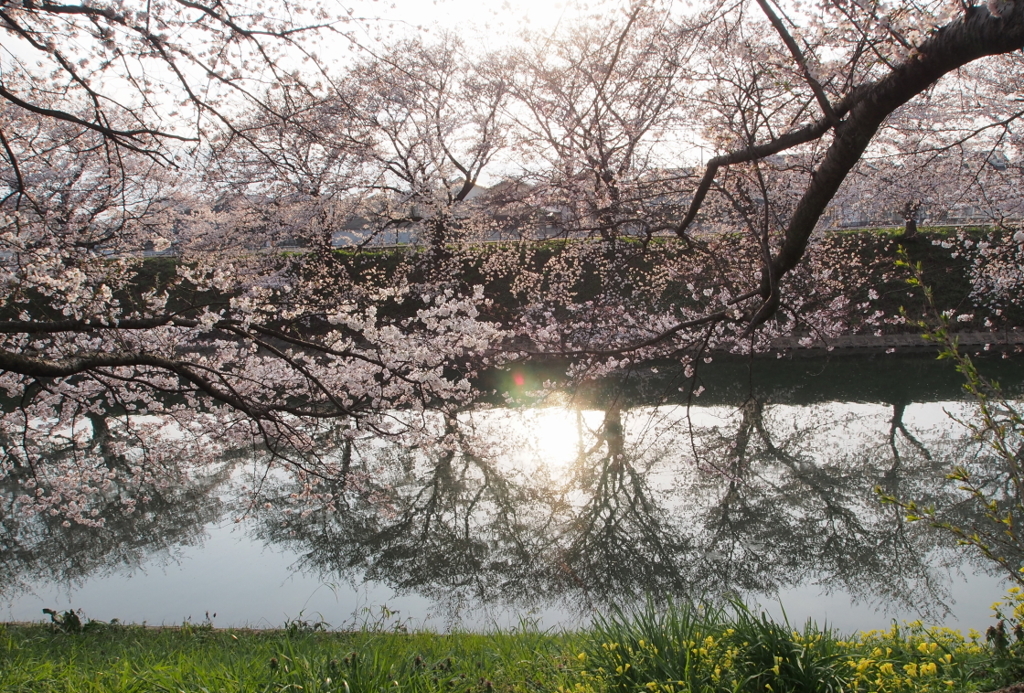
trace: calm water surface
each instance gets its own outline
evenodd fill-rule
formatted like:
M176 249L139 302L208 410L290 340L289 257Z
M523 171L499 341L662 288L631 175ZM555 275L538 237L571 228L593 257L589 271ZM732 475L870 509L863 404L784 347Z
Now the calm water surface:
M0 620L39 620L42 608L81 608L89 618L168 624L209 619L217 626L277 627L289 620L325 621L336 627L379 621L438 629L516 624L522 616L547 626L578 625L612 605L626 605L649 596L717 599L738 596L798 623L811 616L847 632L919 617L931 622L982 630L989 624L989 606L1003 591L998 575L922 523L906 523L894 508L877 503L874 488L948 509L949 519L967 525L975 519L942 475L956 462L984 462L984 453L949 415L970 416L955 373L929 359L876 359L712 364L698 374L702 397L690 399L690 383L669 367L638 373L624 383L587 393L559 393L520 408L482 406L445 423L446 447L411 451L369 439L336 453L350 461L348 476L325 489L331 500L303 504L295 479L284 474L266 480L260 507L248 509L246 461L237 459L192 488L172 489L132 516L110 519L102 530L8 523L1 563ZM1019 359L986 364L1011 391L1024 381Z

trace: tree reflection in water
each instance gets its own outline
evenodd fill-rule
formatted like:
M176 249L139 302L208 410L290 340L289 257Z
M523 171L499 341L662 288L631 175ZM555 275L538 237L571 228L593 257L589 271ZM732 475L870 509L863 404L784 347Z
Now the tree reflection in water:
M238 454L225 456L219 463L203 468L203 474L194 474L176 459L164 460L167 468L149 478L130 472L133 462L125 446L139 444L138 432L90 414L91 436L53 440L53 447L45 452L51 464L73 460L82 465L94 465L112 472L90 497L90 525L67 522L62 514L39 512L28 514L18 498L32 488L37 469L14 462L0 482L0 595L8 599L44 580L74 587L95 576L136 569L162 551L169 556L178 548L202 543L205 525L222 517L229 505L223 499L232 471L241 459ZM13 441L0 438L0 447L7 450Z
M953 462L979 453L966 431L944 423L914 426L904 423L906 404L895 404L889 413L877 406L827 404L792 408L751 397L737 408L619 407L576 413L576 455L566 464L548 464L543 450L530 445L524 420L536 415L536 410L495 409L465 412L439 423L436 446L408 451L369 437L351 443L346 477L316 483L320 501L309 506L308 478L302 491L293 480L278 479L267 504L258 514L257 535L268 542L284 544L302 556L300 568L325 575L380 581L399 590L415 591L452 604L497 603L524 608L554 601L584 609L648 598L720 597L750 593L770 594L793 585L815 583L824 591L842 590L875 604L893 603L939 616L948 570L964 561L948 539L923 523L906 523L896 508L878 503L874 488L960 513L957 521L970 524L969 509L943 477Z
M978 524L977 511L943 476L955 464L970 464L993 489L1003 482L998 467L966 429L948 421L934 403L923 409L902 401L884 406L835 403L791 406L752 396L735 406L635 405L613 398L600 409L481 406L434 419L435 442L412 449L355 429L330 431L319 452L338 473L330 478L274 470L258 453L240 452L201 475L183 461L178 483L126 484L114 480L92 499L98 527L64 526L63 516L22 514L17 499L30 486L31 468L13 468L0 487L0 583L5 597L43 578L74 585L92 576L138 567L153 554L202 541L204 526L227 515L246 516L255 538L293 550L301 557L296 568L318 574L325 580L379 581L398 591L421 593L453 608L495 603L520 609L557 603L585 611L647 598L719 598L731 595L768 595L798 585L815 584L823 591L840 590L877 605L890 603L936 616L946 587L944 576L965 560L946 536L922 523L906 523L896 506L879 504L874 490L946 509L944 518L964 528ZM91 422L91 436L66 440L49 452L52 459L97 460L114 469L131 467L130 450L144 435L138 427L112 426L100 418ZM254 472L259 504L251 488L241 487L243 468ZM225 502L232 479L236 501ZM131 513L125 503L141 498Z

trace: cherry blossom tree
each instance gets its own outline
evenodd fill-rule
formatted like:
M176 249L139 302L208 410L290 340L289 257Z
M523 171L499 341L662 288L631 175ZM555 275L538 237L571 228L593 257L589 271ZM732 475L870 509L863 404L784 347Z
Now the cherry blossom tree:
M21 166L21 182L12 173L5 179L9 192L25 183L25 189L5 196L1 380L5 393L3 469L26 483L26 508L60 513L86 523L111 473L128 485L165 473L168 483L198 472L227 452L256 443L302 467L301 454L316 449L312 435L322 422L346 421L352 431L368 428L384 435L415 437L422 426L394 410L454 407L470 396L469 380L499 329L477 318L482 295L427 292L381 278L318 277L301 259L255 252L237 244L237 218L182 198L183 182L173 181L143 153L110 149L101 135L76 124L50 122L22 109L9 117L18 123L19 137L9 139ZM98 422L112 417L124 431L117 457L97 444ZM142 258L141 239L151 239L157 248L173 239L177 256L173 262ZM411 309L378 315L383 305L401 306L408 300ZM317 473L329 475L336 462L326 458ZM55 447L75 451L56 456ZM114 458L127 461L112 469Z
M648 237L658 230L652 223L660 211L663 221L669 214L651 207L659 196L664 197L680 175L661 171L667 166L678 166L678 139L687 119L694 116L684 97L689 59L699 41L701 24L676 23L666 10L653 10L644 3L635 3L623 17L613 17L591 26L580 26L557 42L536 37L509 60L515 117L524 172L521 180L528 185L526 201L557 211L563 232L611 239L625 232Z
M1016 3L1004 3L994 10L968 3L912 3L898 10L883 3L823 3L802 26L785 15L782 8L765 1L756 3L765 20L756 24L738 18L732 26L724 22L720 41L733 47L722 59L741 63L749 77L741 81L718 77L728 73L714 66L707 75L723 116L721 152L710 160L689 209L676 231L684 235L726 167L759 165L772 157L791 152L808 154L807 173L795 192L793 204L774 228L769 219L763 239L764 256L759 284L743 301L752 301L746 315L749 332L776 314L783 296L780 281L802 261L816 226L845 179L870 146L888 118L924 92L935 87L942 78L971 63L1017 50L1024 35L1024 12ZM777 41L769 44L762 39L769 28L777 35Z
M983 69L979 66L965 67L892 116L837 195L833 223L840 225L882 225L896 221L925 221L931 225L984 224L995 226L1021 218L1020 199L1009 191L1016 187L1019 174L1014 162L1019 156L1019 104L1009 96L1014 88L1004 80L992 80L991 70L1016 72L1015 56L1000 56ZM955 109L948 108L951 102L961 105Z
M234 132L227 132L217 142L202 178L216 190L216 198L205 203L221 210L229 210L238 217L237 225L248 229L253 247L302 246L324 253L333 247L334 236L359 213L370 146L369 133L359 125L345 97L334 99L278 89L278 94L266 97L274 103L273 112L258 113L235 124ZM226 244L237 244L237 238L226 238Z
M2 175L0 381L6 396L3 470L35 478L25 506L86 522L112 458L97 453L98 416L124 426L130 475L147 475L157 460L183 460L182 477L227 451L257 444L307 479L340 475L344 460L322 452L324 437L342 440L368 432L415 444L437 436L436 424L477 398L474 381L496 363L556 354L570 359L571 378L609 374L645 359L672 357L693 369L713 350L750 351L799 329L830 336L854 323L849 316L871 308L834 278L845 257L830 257L814 234L837 194L863 158L905 146L898 130L965 69L982 76L973 99L946 99L942 116L959 135L918 138L914 155L939 147L971 153L970 140L1000 132L1015 143L1014 79L983 76L1017 60L1024 43L1024 7L1015 2L821 3L800 12L768 0L715 4L698 15L678 16L651 3L635 3L603 24L517 56L470 56L455 38L397 40L332 73L304 40L312 31L341 33L320 10L179 2L135 8L0 2L6 54L0 79L2 153L9 165ZM501 247L472 256L452 250L493 223L468 204L483 176L501 163L534 209L559 209L577 235L596 231L607 243ZM333 240L344 220L363 215L372 231L409 225L427 241L434 259L429 269L335 254ZM272 237L302 237L317 251L293 256L266 248ZM646 242L627 253L617 237L624 230L638 230ZM714 153L696 173L684 170L697 148ZM173 261L141 257L146 248L175 248ZM72 446L59 465L45 462L54 446ZM678 243L653 243L658 232L678 238ZM1012 183L967 188L1012 191ZM215 151L189 151L215 140ZM34 60L48 66L37 79Z
M300 87L308 77L313 82L323 63L312 42L326 31L341 34L345 24L316 4L210 3L174 0L167 2L87 3L5 2L0 5L0 31L3 35L4 76L0 77L0 98L4 103L46 118L72 124L100 135L110 145L149 155L170 164L179 145L204 139L213 124L229 128L239 108L266 110L258 85L274 84ZM4 152L10 166L17 168L15 151L4 143ZM11 128L4 126L3 140L10 136Z
M401 281L325 278L293 258L255 252L264 243L249 217L207 194L207 183L188 165L212 161L204 152L189 160L187 147L225 138L247 143L251 158L232 162L249 187L281 199L283 184L256 178L261 160L279 176L289 163L305 177L292 188L345 164L292 150L292 143L256 132L237 114L241 109L280 121L295 104L311 104L321 128L331 109L316 99L312 83L322 76L322 63L305 41L338 30L323 10L176 2L130 6L2 4L0 25L6 34L0 131L6 161L2 195L3 292L0 366L5 394L3 474L18 478L26 493L18 499L27 513L52 512L78 523L92 524L108 484L138 485L163 474L165 484L184 479L233 449L257 443L302 469L301 454L310 451L317 422L343 420L350 426L401 437L420 428L415 417L396 416L395 410L453 406L470 395L467 366L499 332L477 318L480 293L455 295L440 288L412 289ZM174 261L142 258L145 247L160 251L173 243ZM123 431L117 446L99 445L115 420ZM376 311L385 304L400 306L408 299L415 305L382 317Z
M335 88L333 98L343 100L357 89L363 96L353 107L360 127L366 130L371 140L363 212L370 232L404 228L408 237L431 248L435 253L462 239L476 239L467 203L476 191L481 176L506 144L507 120L505 116L508 88L504 76L496 70L492 56L471 56L457 37L449 34L432 43L420 37L401 42L354 65Z
M662 353L677 353L684 344L743 350L763 348L771 338L799 328L827 336L847 330L864 303L856 303L840 289L823 313L808 313L807 293L794 286L824 287L840 259L814 250L836 197L865 156L862 173L875 187L888 176L901 182L886 193L902 196L895 210L911 215L927 196L938 206L968 196L985 198L984 189L1012 189L1012 177L996 185L982 154L996 140L1012 141L1017 116L1009 80L996 79L1021 38L1019 8L1012 4L995 7L932 2L895 9L881 3L824 4L813 12L787 15L788 6L760 2L714 7L701 16L681 18L670 32L662 16L641 3L578 43L541 43L552 67L539 60L515 84L522 106L512 111L527 137L527 155L544 159L533 179L546 185L524 188L528 200L564 215L564 231L577 234L620 223L596 221L614 195L608 185L638 151L653 151L647 138L660 125L694 120L693 132L679 134L680 142L714 153L698 176L683 169L651 198L657 202L646 209L634 201L616 211L624 225L676 234L693 252L658 268L678 277L700 275L705 295L676 301L656 317L629 309L620 285L606 284L608 311L597 320L593 309L555 298L545 305L543 286L562 297L575 296L585 264L636 268L628 249L602 260L580 246L540 273L521 266L514 282L536 298L540 319L523 326L525 334L562 336L545 347L576 355L649 358L652 346ZM698 46L667 57L643 29L654 22L654 35L694 39ZM651 121L630 121L630 107L649 114L637 94L646 87L661 109ZM632 186L669 177L638 155ZM911 185L909 170L926 170L932 187L917 194L897 192ZM730 245L707 235L709 229L731 232L741 228L748 240ZM679 70L631 71L630 55ZM572 321L556 318L551 302L574 308ZM619 67L633 92L614 92ZM887 159L889 175L866 167ZM908 137L913 123L929 125L914 138ZM684 209L666 225L664 210ZM566 343L571 334L587 334L585 342ZM939 152L944 166L927 168ZM587 166L609 164L605 173Z

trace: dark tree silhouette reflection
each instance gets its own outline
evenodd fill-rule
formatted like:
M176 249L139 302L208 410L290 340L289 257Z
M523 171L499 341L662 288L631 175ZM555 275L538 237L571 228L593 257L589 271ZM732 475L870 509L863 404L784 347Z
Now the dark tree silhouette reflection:
M523 609L552 603L585 611L647 599L719 598L771 594L800 585L818 585L822 591L841 590L876 605L895 604L939 616L948 573L966 560L946 535L921 522L909 523L897 507L880 503L876 492L944 509L941 518L963 528L984 521L945 475L954 464L969 464L995 495L1011 493L997 461L963 428L942 415L937 404L926 411L901 395L884 404L808 402L798 390L778 390L775 399L752 395L699 407L678 403L678 381L671 382L672 397L630 399L625 389L580 406L504 407L486 403L447 414L395 412L395 417L416 416L436 434L433 441L412 447L352 424L323 432L317 450L320 474L275 465L272 451L223 447L220 462L201 475L188 462L188 439L180 440L180 454L165 454L166 473L150 479L135 472L134 449L152 444L161 424L89 417L88 434L55 439L47 454L53 466L90 464L123 473L98 484L80 523L68 523L66 514L26 513L18 499L43 483L37 471L12 454L0 492L0 578L5 596L40 579L74 584L94 575L139 566L153 555L202 541L204 526L227 515L244 518L255 537L298 553L297 568L327 580L379 581L401 592L416 592L453 607L493 604ZM11 449L18 440L1 440L0 447ZM60 495L51 478L46 493Z
M941 608L948 568L964 560L942 535L923 523L907 523L895 508L877 502L875 488L966 512L943 473L972 446L966 431L947 425L913 427L902 422L906 404L893 405L891 416L880 407L824 405L790 407L750 398L737 407L621 407L576 412L576 429L561 432L576 439L576 454L569 463L545 461L543 451L524 461L520 412L508 409L468 412L439 423L439 443L434 449L404 450L369 438L358 444L347 476L319 490L330 502L305 504L295 482L282 478L259 517L258 534L267 541L286 544L300 554L302 569L356 580L369 579L450 601L524 606L553 601L588 609L646 598L720 597L753 593L769 594L799 584L813 583L877 604L895 603L923 610Z

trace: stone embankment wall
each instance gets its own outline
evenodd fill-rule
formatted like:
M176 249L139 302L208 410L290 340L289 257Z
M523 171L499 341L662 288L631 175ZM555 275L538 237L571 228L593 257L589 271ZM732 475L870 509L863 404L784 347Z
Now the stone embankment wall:
M840 355L887 353L922 353L937 350L936 342L928 340L918 334L876 335L847 335L836 337L826 342L821 340L808 346L801 345L799 337L792 336L775 338L771 344L774 350L796 356L818 356L825 352ZM1024 331L1015 329L1001 332L974 332L958 333L954 335L960 347L968 351L1015 351L1024 350Z

